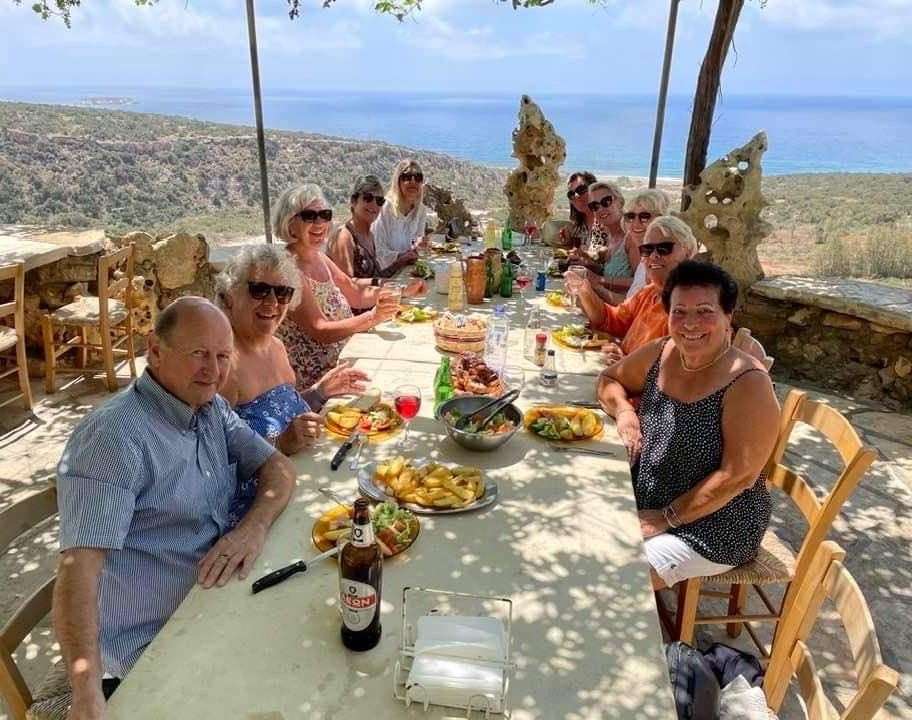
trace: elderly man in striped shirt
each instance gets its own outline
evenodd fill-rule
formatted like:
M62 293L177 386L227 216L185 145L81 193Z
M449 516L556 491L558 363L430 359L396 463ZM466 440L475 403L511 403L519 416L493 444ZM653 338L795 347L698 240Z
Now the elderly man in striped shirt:
M286 506L294 486L294 468L283 455L248 427L217 393L228 371L233 349L232 328L222 312L203 298L180 298L161 312L149 342L148 369L134 384L83 420L70 437L58 468L61 557L54 597L54 621L73 691L70 719L104 718L106 700L197 581L205 588L224 584L235 574L245 579L262 548L269 527ZM238 479L258 475L256 501L235 529L227 531L229 506Z

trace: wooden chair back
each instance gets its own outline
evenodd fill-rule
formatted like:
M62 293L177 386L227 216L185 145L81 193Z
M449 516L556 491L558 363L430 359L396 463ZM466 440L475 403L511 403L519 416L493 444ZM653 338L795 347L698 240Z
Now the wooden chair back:
M822 542L809 565L804 584L796 592L794 604L782 619L763 684L769 707L778 712L784 699L791 677L795 677L810 720L831 720L838 717L844 720L872 720L898 685L899 677L897 672L883 663L874 623L865 599L855 580L842 563L845 552L835 541ZM857 683L857 691L840 715L826 696L807 642L817 620L822 604L827 599L831 600L845 630Z
M51 610L55 578L51 577L14 611L12 616L0 630L0 692L7 704L13 720L25 720L27 709L32 705L33 697L13 658L13 654L22 641ZM52 486L25 499L0 512L0 555L4 554L11 543L20 535L57 513L57 497L56 488Z
M14 293L13 300L0 304L0 318L6 317L10 315L14 315L14 319L15 327L19 330L24 327L24 285L25 275L24 266L21 262L15 264L0 266L0 282L9 280L13 280L14 284Z
M767 482L782 491L791 499L809 525L796 559L795 574L783 600L782 613L786 614L818 548L824 540L843 505L856 488L864 474L876 458L876 451L864 445L855 430L842 414L828 405L811 400L801 391L791 390L786 398L780 418L780 432L766 471ZM809 425L824 435L835 448L845 466L826 495L820 498L809 483L795 471L782 464L783 455L795 426L799 422Z
M124 304L128 311L132 311L132 283L134 274L135 256L135 242L120 249L104 255L99 259L98 270L98 293L100 314L106 319L108 312L108 300L115 297L122 292L124 297ZM118 268L121 264L125 265L123 269Z
M755 343L759 346L759 341L752 337L750 329L742 326L737 331L732 341L732 346L741 350L747 351L750 346ZM773 357L765 354L765 348L762 362L766 370L770 370L775 361Z

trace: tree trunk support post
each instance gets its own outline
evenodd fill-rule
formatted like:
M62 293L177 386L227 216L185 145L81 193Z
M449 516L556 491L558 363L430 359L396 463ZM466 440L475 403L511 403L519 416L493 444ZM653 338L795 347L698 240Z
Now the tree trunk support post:
M745 0L719 0L709 45L700 70L694 101L686 154L683 180L685 186L699 183L699 177L706 164L712 122L721 80L721 74L743 4ZM682 210L686 210L686 206L682 205Z
M257 145L265 236L267 243L272 243L272 237L270 221L270 209L264 126L262 112L262 107L255 18L254 0L246 0L246 8L254 103L257 137Z
M680 0L670 0L669 14L664 57L657 107L648 188L656 187L667 96L668 87L676 30L677 17Z

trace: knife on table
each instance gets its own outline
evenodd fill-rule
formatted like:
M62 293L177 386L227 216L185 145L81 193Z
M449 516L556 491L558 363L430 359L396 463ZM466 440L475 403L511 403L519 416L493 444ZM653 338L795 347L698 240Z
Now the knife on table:
M356 431L342 444L333 457L330 464L333 471L337 470L342 463L345 456L354 445L355 443L359 441L362 435L361 431Z
M322 560L338 554L343 543L339 543L328 551L324 552L308 561L301 560L276 570L256 580L252 585L252 593L255 594L259 592L282 582L296 573L306 571L308 567Z

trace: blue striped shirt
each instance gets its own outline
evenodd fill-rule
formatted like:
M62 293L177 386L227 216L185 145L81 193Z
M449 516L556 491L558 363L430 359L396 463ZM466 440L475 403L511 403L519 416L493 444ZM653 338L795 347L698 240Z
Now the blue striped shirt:
M228 527L228 512L238 479L251 477L276 450L240 419L220 395L196 412L165 390L147 371L134 384L85 418L71 435L58 466L58 488L61 550L83 547L109 549L99 583L99 640L104 671L122 679L196 582L199 561Z

